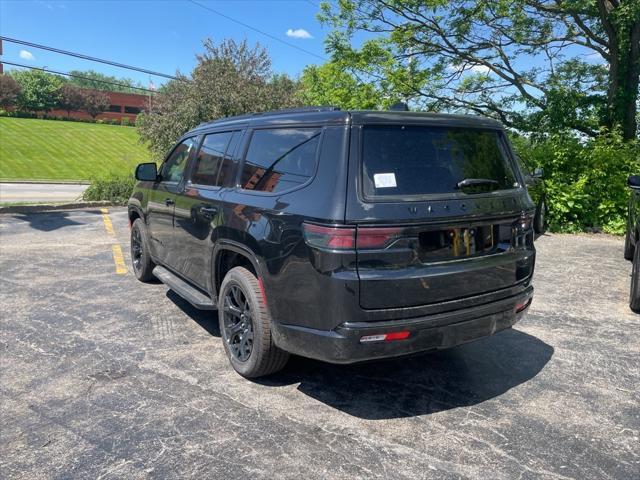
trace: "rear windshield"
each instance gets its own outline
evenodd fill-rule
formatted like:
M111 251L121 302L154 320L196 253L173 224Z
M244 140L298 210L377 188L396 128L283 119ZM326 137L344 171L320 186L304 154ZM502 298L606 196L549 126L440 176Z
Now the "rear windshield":
M490 130L439 127L399 126L369 126L363 128L363 185L365 198L395 196L409 197L435 194L478 193L516 188L517 184L514 173L507 159L499 132ZM480 179L481 181L470 181L457 185L465 179Z

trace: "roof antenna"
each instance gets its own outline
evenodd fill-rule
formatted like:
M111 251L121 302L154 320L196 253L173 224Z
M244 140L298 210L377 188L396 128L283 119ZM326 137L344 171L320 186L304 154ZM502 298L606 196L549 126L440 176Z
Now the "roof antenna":
M408 105L404 102L397 102L392 105L389 108L390 111L409 111Z

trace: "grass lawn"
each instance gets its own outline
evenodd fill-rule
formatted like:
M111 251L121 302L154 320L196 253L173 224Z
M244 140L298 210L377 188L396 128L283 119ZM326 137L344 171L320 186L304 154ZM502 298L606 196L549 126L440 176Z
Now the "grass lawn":
M132 127L74 122L0 117L0 179L9 180L84 180L131 173L137 163L149 161L150 155L145 146L138 144L138 135L136 129Z

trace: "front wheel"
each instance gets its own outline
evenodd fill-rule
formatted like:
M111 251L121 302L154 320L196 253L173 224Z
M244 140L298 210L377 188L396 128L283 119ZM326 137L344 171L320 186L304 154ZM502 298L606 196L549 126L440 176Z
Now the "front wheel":
M631 233L632 235L631 229L627 228L627 231L625 235L624 252L624 258L627 260L633 260L634 256L634 247L631 242Z
M233 368L241 375L247 378L255 378L273 373L283 368L288 360L289 354L276 346L273 342L271 335L271 319L258 280L253 274L243 267L235 267L228 272L224 278L220 289L218 315L221 335L226 353Z
M631 278L630 299L630 309L637 313L640 313L640 249L636 244L633 260L632 274Z
M534 219L534 230L536 234L540 235L546 232L546 215L547 213L546 198L543 196L538 204L536 208Z
M152 272L155 266L152 260L149 252L146 226L142 219L138 218L132 223L130 244L131 252L131 256L134 273L140 282L149 282L155 278Z

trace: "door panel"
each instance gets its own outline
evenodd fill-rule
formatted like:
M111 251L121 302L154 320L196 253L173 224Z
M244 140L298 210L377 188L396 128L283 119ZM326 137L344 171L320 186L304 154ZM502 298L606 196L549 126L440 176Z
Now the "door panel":
M201 147L194 159L194 164L184 190L176 198L174 238L176 255L175 268L179 273L204 290L210 290L211 268L211 257L217 234L217 227L222 224L221 203L224 190L235 178L235 173L232 153L235 149L240 132L227 131L211 133L204 136Z
M195 149L196 143L194 138L188 138L178 144L167 158L161 167L158 181L154 186L149 196L147 211L147 225L151 242L151 247L155 259L164 264L171 266L175 263L173 246L174 214L177 193L182 189L184 173L189 160Z

